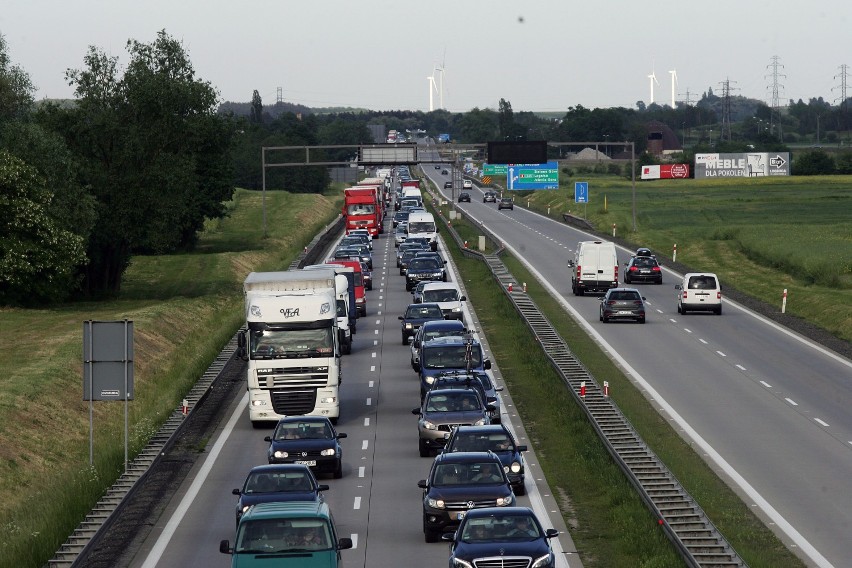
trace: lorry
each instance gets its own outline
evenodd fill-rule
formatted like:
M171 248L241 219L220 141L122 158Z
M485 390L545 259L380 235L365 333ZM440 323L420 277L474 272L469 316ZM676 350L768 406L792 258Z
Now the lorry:
M367 312L366 290L363 279L363 270L360 260L353 258L347 259L331 259L326 262L327 265L339 265L353 268L354 293L356 312L356 317L366 316Z
M574 259L568 261L568 266L572 268L571 275L572 292L577 296L581 296L587 291L604 292L608 289L618 287L619 278L618 271L618 261L614 243L606 241L579 241L575 249Z
M419 237L428 239L430 248L433 252L437 250L437 235L438 229L435 223L433 214L423 211L414 211L409 214L407 229L407 238L406 240Z
M377 199L383 215L390 193L389 194L390 189L389 178L382 177L364 178L355 185L358 187L375 187L377 191Z
M380 201L380 190L375 186L365 186L361 187L352 187L344 189L344 202L342 213L346 220L345 228L346 234L355 229L367 229L373 238L377 237L379 233L383 232L383 205Z
M249 394L249 417L253 426L259 427L286 416L303 415L326 416L335 423L340 415L338 391L342 376L336 305L336 284L334 270L291 270L274 272L251 272L244 281L246 328L238 333L238 355L247 362L247 386Z
M355 301L354 268L341 265L336 265L318 264L303 267L303 270L333 270L335 274L336 302L336 312L338 323L338 337L342 354L350 354L353 336L356 332L357 310Z

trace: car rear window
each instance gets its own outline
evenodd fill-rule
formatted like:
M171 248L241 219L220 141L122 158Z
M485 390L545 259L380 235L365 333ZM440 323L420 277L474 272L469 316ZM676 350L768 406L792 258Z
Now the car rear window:
M637 292L625 291L619 291L611 293L610 298L611 300L624 301L633 301L641 299Z
M712 276L693 276L689 278L688 289L705 290L715 290L717 286L716 278Z

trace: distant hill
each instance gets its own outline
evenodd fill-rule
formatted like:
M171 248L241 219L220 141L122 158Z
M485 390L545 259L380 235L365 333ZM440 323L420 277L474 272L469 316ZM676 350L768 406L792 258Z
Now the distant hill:
M363 113L372 112L368 109L348 107L330 107L314 108L294 103L285 102L281 101L271 105L263 104L263 113L276 118L285 113L290 113L306 115L313 114ZM230 112L237 116L250 116L251 112L251 102L235 102L227 101L220 104L218 111L220 113L226 113Z

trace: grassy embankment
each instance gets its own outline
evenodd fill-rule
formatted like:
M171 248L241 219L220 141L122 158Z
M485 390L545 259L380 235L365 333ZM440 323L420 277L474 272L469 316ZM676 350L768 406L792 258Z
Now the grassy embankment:
M195 252L165 256L135 257L123 281L120 297L114 301L70 304L33 310L1 309L0 319L0 495L0 567L42 567L124 468L124 404L96 402L94 416L94 465L89 467L88 403L82 401L82 322L86 320L133 320L135 333L135 400L130 403L130 456L134 455L179 404L182 397L242 323L242 280L252 270L284 269L321 228L336 216L340 208L336 199L320 195L266 192L267 238L262 235L261 193L239 190L230 205L231 217L209 223Z

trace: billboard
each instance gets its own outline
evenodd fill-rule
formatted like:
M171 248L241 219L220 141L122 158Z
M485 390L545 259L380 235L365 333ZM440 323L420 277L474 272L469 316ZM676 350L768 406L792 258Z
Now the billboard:
M770 152L768 153L712 153L695 155L695 179L737 177L790 176L790 158L788 152Z
M652 179L666 179L689 178L689 164L662 164L660 165L650 165L642 166L641 179L645 180Z

